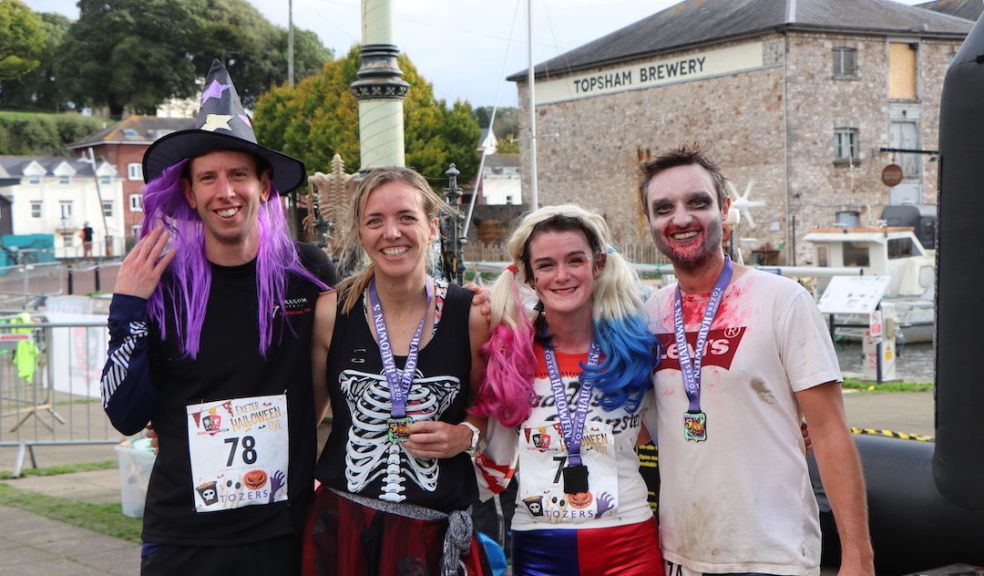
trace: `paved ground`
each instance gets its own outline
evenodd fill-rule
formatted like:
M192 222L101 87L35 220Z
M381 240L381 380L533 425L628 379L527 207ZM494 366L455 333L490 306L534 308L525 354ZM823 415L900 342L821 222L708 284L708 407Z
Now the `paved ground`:
M0 505L0 574L11 576L43 574L47 576L76 575L135 575L139 573L139 545L78 528L5 506ZM845 403L849 424L864 428L888 429L898 432L933 435L933 393L927 393L845 394ZM41 494L101 503L120 501L120 477L118 469L111 469L46 477L27 477L3 482L7 485ZM102 461L116 458L115 451L109 445L71 448L43 448L38 451L39 465L48 467L65 457L73 461ZM0 451L0 460L6 466L8 451Z

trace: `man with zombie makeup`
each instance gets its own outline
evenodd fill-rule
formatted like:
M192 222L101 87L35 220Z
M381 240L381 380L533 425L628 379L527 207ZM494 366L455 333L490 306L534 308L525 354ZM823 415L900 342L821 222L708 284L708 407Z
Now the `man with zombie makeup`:
M868 530L865 489L859 459L844 417L838 363L826 326L810 294L793 281L731 263L722 250L724 226L732 202L725 192L726 181L715 163L697 147L683 146L642 164L641 200L657 248L671 260L678 283L659 290L647 304L652 330L663 344L664 355L654 374L661 481L659 512L661 542L668 575L711 573L757 573L807 576L819 574L821 540L818 508L810 482L800 424L805 417L825 490L835 514L842 549L841 574L873 574L873 554Z
M300 535L313 488L316 436L310 353L315 301L337 277L323 251L291 242L279 195L300 186L306 176L303 162L258 145L225 66L215 60L207 77L196 127L159 138L144 155L144 218L142 237L121 265L109 314L110 349L102 380L102 403L113 425L124 434L135 434L150 422L159 436L159 453L150 479L143 528L141 574L290 574L299 571Z

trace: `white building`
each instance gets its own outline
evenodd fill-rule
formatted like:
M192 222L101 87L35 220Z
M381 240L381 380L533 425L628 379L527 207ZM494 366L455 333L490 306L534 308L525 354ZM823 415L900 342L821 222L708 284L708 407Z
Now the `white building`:
M0 178L18 183L0 188L0 194L11 201L12 233L17 235L32 234L51 234L55 236L55 257L60 258L82 257L83 253L81 231L86 222L93 228L93 256L122 255L124 251L124 236L122 180L115 167L105 162L99 162L94 174L92 165L83 159L63 157L0 156Z

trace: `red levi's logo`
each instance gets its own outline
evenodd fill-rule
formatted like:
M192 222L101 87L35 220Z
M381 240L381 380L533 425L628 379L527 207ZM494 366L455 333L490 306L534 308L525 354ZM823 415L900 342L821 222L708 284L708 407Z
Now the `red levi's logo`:
M710 330L708 336L702 360L702 366L717 366L729 370L735 354L746 329L745 327L731 327L727 328ZM680 361L674 334L670 333L656 334L660 342L663 351L657 371L667 369L680 370ZM686 333L687 342L692 359L697 339L697 331Z

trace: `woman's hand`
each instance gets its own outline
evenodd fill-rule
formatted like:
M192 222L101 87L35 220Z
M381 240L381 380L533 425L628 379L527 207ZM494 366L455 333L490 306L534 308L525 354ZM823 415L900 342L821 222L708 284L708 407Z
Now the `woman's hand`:
M464 425L435 421L420 421L409 425L409 438L403 447L416 456L430 458L449 458L470 449L473 431Z

